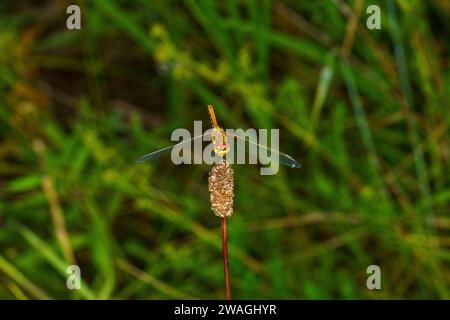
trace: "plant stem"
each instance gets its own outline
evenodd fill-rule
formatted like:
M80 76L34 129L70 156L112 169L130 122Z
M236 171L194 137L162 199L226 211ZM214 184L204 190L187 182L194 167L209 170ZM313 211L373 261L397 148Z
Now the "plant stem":
M227 224L226 217L221 217L221 221L222 241L222 246L224 265L224 277L225 281L226 297L227 300L231 300L231 290L229 280L228 256L227 243Z

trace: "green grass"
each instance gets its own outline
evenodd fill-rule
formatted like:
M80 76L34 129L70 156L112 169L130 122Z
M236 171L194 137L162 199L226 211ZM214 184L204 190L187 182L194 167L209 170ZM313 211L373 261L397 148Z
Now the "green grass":
M214 104L220 123L229 128L280 128L280 148L301 162L302 169L281 168L277 176L260 176L258 166L235 165L235 212L228 224L231 287L234 299L339 299L450 298L450 216L450 134L449 5L443 1L274 1L115 1L82 1L82 31L68 31L65 27L65 6L51 2L48 6L0 4L0 288L0 298L25 299L219 299L224 297L219 219L211 212L207 187L208 165L174 166L168 157L137 165L135 161L140 155L168 145L173 128L192 128L194 119L208 123L206 105ZM382 291L371 291L366 288L366 268L374 263L382 268ZM82 289L73 292L66 288L66 266L75 263L81 267ZM382 30L367 30L365 7L377 3L382 11Z

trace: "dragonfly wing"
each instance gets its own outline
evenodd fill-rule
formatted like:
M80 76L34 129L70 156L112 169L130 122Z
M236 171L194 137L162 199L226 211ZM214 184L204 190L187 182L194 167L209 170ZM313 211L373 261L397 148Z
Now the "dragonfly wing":
M156 151L146 154L142 156L138 159L137 158L136 163L140 163L158 158L171 152L173 148L177 147L182 146L193 141L197 139L201 139L209 134L205 134L186 140L180 142L180 143L160 149Z
M293 168L300 168L301 164L293 158L290 156L280 151L279 151L272 149L260 144L258 144L244 137L234 134L230 134L230 135L233 139L235 136L237 140L238 139L242 141L248 142L248 143L268 151L269 152L271 157L272 157L272 155L278 156L278 161L283 165Z
M157 158L171 152L175 145L174 145L167 147L141 156L138 160L137 158L136 163L140 163Z

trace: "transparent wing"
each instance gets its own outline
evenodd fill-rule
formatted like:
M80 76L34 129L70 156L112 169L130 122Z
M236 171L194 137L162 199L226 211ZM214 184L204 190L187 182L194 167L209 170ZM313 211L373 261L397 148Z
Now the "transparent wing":
M228 135L232 138L236 137L236 139L247 142L250 144L254 145L265 150L269 151L271 156L273 155L277 155L279 160L279 163L286 166L293 168L300 168L301 164L293 158L290 156L282 152L271 149L263 145L255 143L244 137L234 134L228 133Z
M183 145L187 143L189 143L197 139L203 139L203 137L208 136L211 134L210 133L197 136L191 139L185 140L177 144L172 145L144 155L140 157L140 158L136 160L136 163L140 163L158 158L171 152L174 147L182 146Z

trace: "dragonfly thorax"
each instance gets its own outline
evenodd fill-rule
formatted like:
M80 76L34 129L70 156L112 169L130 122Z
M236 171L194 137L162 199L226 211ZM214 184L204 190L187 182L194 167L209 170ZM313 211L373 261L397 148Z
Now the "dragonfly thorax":
M224 130L220 128L213 128L212 131L211 135L211 139L213 143L213 149L215 153L222 157L223 157L227 154L230 149L230 147L228 143L227 142L226 134Z

